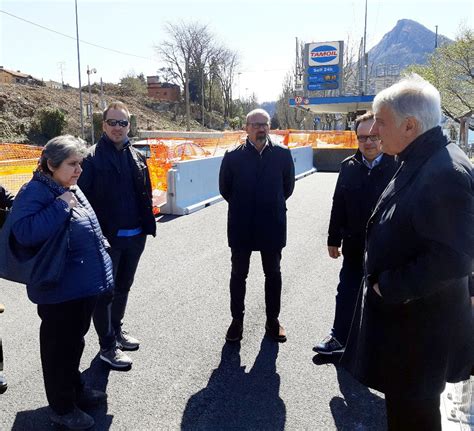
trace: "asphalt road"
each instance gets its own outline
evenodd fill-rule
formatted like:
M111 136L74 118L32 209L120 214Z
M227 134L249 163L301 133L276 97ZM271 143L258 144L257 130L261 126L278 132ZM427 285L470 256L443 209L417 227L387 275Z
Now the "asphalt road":
M360 385L335 364L323 362L311 351L315 343L326 336L332 324L335 292L341 262L330 259L327 255L325 242L332 195L336 179L335 173L316 173L297 182L294 194L288 201L288 246L284 249L282 262L283 288L281 321L287 329L288 342L278 345L264 337L265 321L262 272L259 255L254 252L248 282L244 339L236 345L226 345L224 336L230 321L228 284L230 269L230 254L226 240L226 203L219 203L191 215L180 217L163 216L159 221L157 237L148 241L132 290L126 317L126 328L142 340L141 349L130 353L135 363L129 372L110 371L98 358L97 338L93 328L88 334L82 362L85 377L91 386L106 390L109 396L107 406L90 411L96 421L95 430L377 430L385 430L383 396ZM43 386L38 342L39 322L35 306L29 302L23 286L0 280L0 300L8 308L0 318L0 332L3 336L5 369L10 388L0 398L0 430L39 431L54 429L48 418L48 408Z

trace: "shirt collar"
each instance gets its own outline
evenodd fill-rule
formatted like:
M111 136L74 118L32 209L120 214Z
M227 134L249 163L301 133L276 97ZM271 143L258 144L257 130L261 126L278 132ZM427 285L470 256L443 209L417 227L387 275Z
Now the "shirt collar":
M259 151L259 154L262 154L265 149L269 144L269 141L267 136L265 143L264 146L263 146L261 151ZM254 143L248 138L248 142L258 151Z
M383 153L380 153L375 159L370 162L362 154L362 160L363 162L370 170L377 166L380 163L383 156Z

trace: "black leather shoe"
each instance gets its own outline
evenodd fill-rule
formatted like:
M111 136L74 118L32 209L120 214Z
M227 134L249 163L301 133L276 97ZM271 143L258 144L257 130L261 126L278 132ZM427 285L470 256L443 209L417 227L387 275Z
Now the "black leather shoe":
M280 325L279 321L276 317L275 319L267 319L265 327L266 331L266 334L270 337L275 341L282 343L287 341L286 333L285 328L281 325Z
M94 389L86 387L77 395L76 402L79 407L84 408L91 407L95 407L100 405L106 402L107 398L107 393Z
M241 320L237 319L233 319L227 331L226 336L226 340L230 342L236 342L241 340L242 339L243 329L243 323Z
M7 390L8 386L6 379L3 373L3 372L0 371L0 394L4 393Z

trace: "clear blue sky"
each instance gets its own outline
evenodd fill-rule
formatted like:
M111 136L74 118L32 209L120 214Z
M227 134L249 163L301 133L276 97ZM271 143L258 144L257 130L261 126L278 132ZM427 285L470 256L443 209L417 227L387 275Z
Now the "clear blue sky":
M153 76L162 65L153 48L166 38L163 23L194 20L206 24L219 40L229 48L238 51L241 57L240 73L236 79L234 96L247 96L254 92L261 102L276 99L281 91L283 79L294 63L296 37L305 42L344 40L360 41L363 34L365 0L120 0L104 0L100 1L78 0L79 38L84 41L137 56L125 55L81 43L80 50L82 85L87 83L86 66L97 69L97 74L91 76L91 81L117 82L130 71ZM76 33L74 0L41 1L0 0L0 25L1 37L0 64L8 69L19 70L39 78L61 81L61 75L59 63L63 63L64 81L74 86L78 85L76 41L45 30L3 13L7 12L40 25L74 37ZM434 32L437 24L439 33L454 39L462 25L474 28L474 2L470 0L368 0L367 49L374 45L403 18L414 19Z

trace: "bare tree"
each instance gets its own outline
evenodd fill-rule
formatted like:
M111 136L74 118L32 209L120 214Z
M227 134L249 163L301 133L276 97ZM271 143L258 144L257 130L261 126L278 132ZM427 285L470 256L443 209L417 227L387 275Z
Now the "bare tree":
M217 77L220 82L223 95L224 105L224 121L233 116L232 109L232 88L234 83L236 71L239 65L239 56L237 52L225 48L220 50L219 55L217 58Z
M168 67L163 70L184 88L185 95L186 115L186 128L190 131L190 73L193 68L198 70L203 69L206 61L202 56L207 52L212 41L212 37L206 25L195 22L187 23L181 22L177 24L167 23L164 28L169 37L155 48L159 56Z

